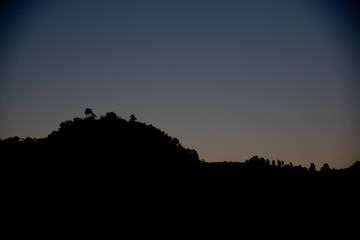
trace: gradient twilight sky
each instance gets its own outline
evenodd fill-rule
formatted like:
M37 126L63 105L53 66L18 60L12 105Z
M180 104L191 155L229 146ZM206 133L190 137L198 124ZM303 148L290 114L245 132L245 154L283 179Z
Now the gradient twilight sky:
M73 0L49 1L23 1L1 6L0 41L0 138L15 136L45 137L59 126L60 122L78 117L84 117L85 108L90 107L99 116L112 110L127 120L133 112L139 121L154 125L174 137L179 138L183 145L197 150L201 158L207 161L244 161L255 155L308 167L313 161L318 169L326 162L332 167L341 168L348 167L360 158L360 120L359 93L360 39L358 6L350 1L268 0L209 1L185 0L143 1Z

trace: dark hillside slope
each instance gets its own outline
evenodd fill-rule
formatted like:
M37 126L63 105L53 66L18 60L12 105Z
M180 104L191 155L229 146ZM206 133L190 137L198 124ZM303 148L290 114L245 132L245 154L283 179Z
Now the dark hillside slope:
M16 137L10 138L0 141L0 146L2 157L2 162L23 178L27 176L46 176L48 179L66 175L71 178L114 178L118 175L136 175L140 176L166 174L192 169L200 164L197 152L183 147L177 138L172 138L162 131L150 125L138 122L133 115L129 121L122 119L112 112L96 120L94 113L84 119L75 118L71 121L62 122L59 129L51 133L48 137L40 139L20 139Z
M88 118L81 120L69 121L62 123L59 131L51 133L45 142L46 147L59 153L62 158L66 159L100 161L117 161L122 164L188 164L195 163L199 160L196 151L187 149L181 146L178 140L169 136L153 126L134 121L128 121L109 114L98 120L92 118ZM65 156L62 151L65 151Z

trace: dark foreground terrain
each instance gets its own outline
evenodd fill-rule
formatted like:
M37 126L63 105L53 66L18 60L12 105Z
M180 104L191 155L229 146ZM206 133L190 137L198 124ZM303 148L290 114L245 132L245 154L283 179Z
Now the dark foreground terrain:
M77 118L60 124L60 128L42 139L21 139L16 137L0 140L1 161L3 176L3 209L10 212L8 222L36 223L40 217L39 225L43 224L51 228L66 225L70 227L105 223L109 226L135 227L134 235L138 234L140 230L152 226L150 231L166 228L181 232L189 229L187 224L199 230L197 224L221 225L228 221L239 224L249 223L269 225L274 223L274 218L278 219L276 224L305 224L297 227L312 229L325 220L344 221L357 218L360 168L360 162L355 162L350 168L335 170L324 164L318 172L313 165L309 168L287 164L281 161L272 161L255 156L245 162L226 162L208 163L200 160L196 150L184 148L177 138L173 138L155 127L138 122L133 114L128 121L111 112L97 119L91 109L87 109L85 119ZM50 225L54 219L63 223Z

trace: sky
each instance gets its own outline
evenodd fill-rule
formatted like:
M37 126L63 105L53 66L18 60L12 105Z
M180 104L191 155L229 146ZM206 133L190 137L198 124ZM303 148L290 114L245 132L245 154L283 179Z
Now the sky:
M196 149L201 159L209 162L220 161L244 161L255 155L307 167L314 162L318 170L325 163L336 168L348 167L360 158L360 110L359 105L360 47L359 12L355 1L263 0L174 1L170 0L140 1L85 0L39 1L11 1L1 5L0 38L0 139L12 136L41 138L58 129L60 122L78 117L84 117L85 108L91 108L99 116L111 111L126 119L133 113L140 122L154 125L173 137L177 137L185 147Z

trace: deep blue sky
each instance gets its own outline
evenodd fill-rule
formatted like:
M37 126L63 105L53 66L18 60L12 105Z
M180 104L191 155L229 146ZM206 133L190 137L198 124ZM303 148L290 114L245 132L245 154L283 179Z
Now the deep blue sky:
M125 119L134 113L139 121L154 125L174 137L178 137L184 146L196 149L201 157L208 161L244 161L254 155L300 164L307 167L313 161L319 169L325 161L335 168L348 167L359 158L359 115L359 29L357 9L348 1L249 0L240 1L86 1L71 0L65 1L20 1L15 4L2 6L0 49L0 138L15 136L45 137L63 121L79 116L83 117L85 108L91 107L98 116L113 110Z

